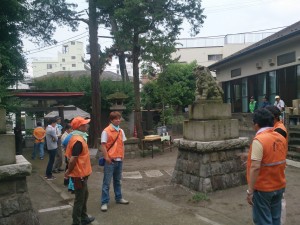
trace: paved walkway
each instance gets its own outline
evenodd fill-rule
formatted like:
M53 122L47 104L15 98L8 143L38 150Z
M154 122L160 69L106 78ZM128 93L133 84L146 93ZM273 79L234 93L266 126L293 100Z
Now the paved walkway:
M94 225L102 224L109 225L114 225L118 224L127 225L198 225L251 225L251 208L246 202L246 186L237 187L226 190L208 194L209 201L195 202L191 200L196 193L178 185L171 184L171 176L176 160L177 152L174 148L173 152L156 153L153 159L149 157L133 159L126 159L124 164L123 183L123 196L130 201L130 205L123 205L115 204L113 197L113 191L111 191L111 199L108 212L104 213L100 211L100 203L101 187L103 175L103 169L97 165L94 156L97 151L91 150L93 166L93 173L89 179L89 188L90 194L88 204L88 212L97 218L92 224ZM32 175L27 178L28 187L33 206L37 211L42 225L67 225L72 223L71 216L74 196L63 185L63 173L57 174L57 179L53 181L48 181L43 179L48 158L46 156L44 160L30 160L30 150L25 150L24 155L33 165ZM294 225L299 223L300 219L299 209L300 207L300 191L299 187L300 173L300 163L288 160L287 176L288 182L286 194L287 204L287 221L286 225Z

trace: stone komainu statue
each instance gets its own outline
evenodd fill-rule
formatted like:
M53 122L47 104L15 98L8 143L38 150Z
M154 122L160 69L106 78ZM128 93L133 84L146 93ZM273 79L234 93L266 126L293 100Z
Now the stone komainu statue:
M196 78L196 85L195 102L197 102L203 100L212 100L223 101L223 95L224 93L222 89L216 82L214 78L211 74L208 68L203 66L197 66L194 70L194 74Z

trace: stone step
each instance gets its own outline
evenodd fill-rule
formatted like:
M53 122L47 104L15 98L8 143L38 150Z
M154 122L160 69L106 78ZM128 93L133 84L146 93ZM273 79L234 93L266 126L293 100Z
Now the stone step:
M295 161L300 161L300 152L290 151L288 151L287 158Z

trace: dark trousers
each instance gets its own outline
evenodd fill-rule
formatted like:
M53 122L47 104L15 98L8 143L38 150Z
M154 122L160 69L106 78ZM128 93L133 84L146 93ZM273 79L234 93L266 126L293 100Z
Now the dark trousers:
M86 219L87 217L88 219L87 208L87 202L89 194L88 189L87 182L87 178L80 182L82 182L82 186L80 189L76 189L75 187L75 198L74 203L72 216L74 225L81 224L81 221Z
M51 177L52 175L52 170L55 158L55 157L57 150L58 149L54 149L52 150L48 150L49 155L49 159L46 171L46 175L47 177Z

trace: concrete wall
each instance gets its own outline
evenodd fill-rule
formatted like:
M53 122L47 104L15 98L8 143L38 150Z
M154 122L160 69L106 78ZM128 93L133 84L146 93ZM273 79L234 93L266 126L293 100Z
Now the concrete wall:
M186 48L178 48L176 52L172 54L172 58L176 58L180 56L179 62L183 62L190 63L195 60L196 60L198 65L208 66L216 62L216 61L212 60L208 61L208 55L222 54L224 58L246 47L250 45L251 44L245 43L247 44L228 44L223 46L211 47Z

